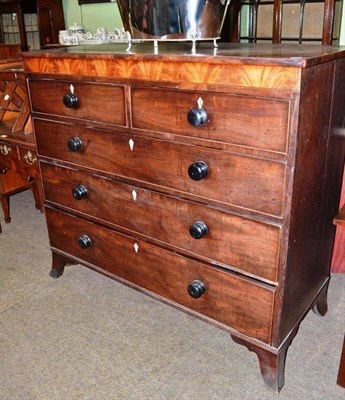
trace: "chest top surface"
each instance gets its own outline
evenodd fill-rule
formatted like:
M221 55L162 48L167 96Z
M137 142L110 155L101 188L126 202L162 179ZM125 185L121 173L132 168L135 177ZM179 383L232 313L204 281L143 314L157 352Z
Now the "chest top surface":
M187 42L165 42L159 44L158 48L154 48L153 43L142 43L136 44L127 52L128 44L115 44L83 45L39 51L26 52L22 54L25 58L30 57L63 58L67 57L76 58L93 58L106 59L115 58L157 60L173 61L177 59L193 62L205 61L208 62L241 64L245 63L263 65L281 65L299 67L306 67L336 59L341 58L345 56L345 47L339 46L304 45L274 44L254 44L220 43L217 48L210 43L199 43L193 52L191 43Z
M339 59L345 57L345 48L338 47L309 45L309 46L276 45L266 44L261 45L220 43L219 47L215 49L211 43L202 43L198 45L195 52L191 51L191 43L162 43L156 51L152 43L141 43L133 46L130 52L126 52L127 44L84 45L60 49L23 53L25 69L27 73L38 74L80 75L101 78L112 78L150 80L161 82L185 82L246 87L273 88L278 89L299 90L301 70Z

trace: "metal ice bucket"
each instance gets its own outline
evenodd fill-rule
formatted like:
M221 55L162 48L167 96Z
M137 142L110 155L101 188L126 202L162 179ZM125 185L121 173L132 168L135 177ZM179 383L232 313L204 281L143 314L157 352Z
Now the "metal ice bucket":
M132 39L173 39L177 40L182 39L214 39L219 38L227 8L230 0L117 0L118 5L123 24L126 31L130 32Z

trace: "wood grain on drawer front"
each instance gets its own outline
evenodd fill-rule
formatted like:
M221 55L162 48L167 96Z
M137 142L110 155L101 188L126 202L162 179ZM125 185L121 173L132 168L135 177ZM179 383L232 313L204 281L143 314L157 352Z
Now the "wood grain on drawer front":
M64 116L124 126L126 125L124 86L106 84L86 83L70 81L30 80L29 82L33 112L37 112ZM69 108L64 105L63 100L63 96L71 92L70 84L72 84L74 92L78 99L78 107L74 108Z
M139 241L76 217L55 211L50 209L46 209L46 214L51 245L79 259L98 267L145 289L236 329L242 333L251 336L268 343L270 339L270 329L274 296L274 289L211 267L141 241ZM195 279L201 280L205 284L206 292L198 299L192 299L187 292L187 286ZM78 238L83 235L88 235L91 240L91 247L82 250L78 243ZM138 247L136 252L135 243Z
M154 140L123 134L89 129L35 119L36 140L39 154L45 156L80 165L105 171L135 180L169 188L207 200L212 199L219 202L278 216L282 215L284 199L284 191L286 168L285 164L269 160L233 154L228 152L186 145L160 140ZM188 166L200 160L205 161L209 168L209 175L200 181L193 181L188 175ZM68 151L67 144L69 138L79 136L84 144L81 152Z
M41 168L46 200L53 202L142 234L171 245L179 247L195 254L210 258L213 262L227 264L237 269L242 270L273 282L277 282L277 276L279 257L280 227L244 218L209 207L127 184L93 176L79 171L56 166L41 162ZM198 240L191 237L189 233L189 227L196 222L201 220L209 227L206 236ZM82 184L87 190L87 197L77 201L72 194L72 190Z
M135 128L193 136L200 138L285 153L287 152L288 141L290 104L289 100L285 100L239 96L217 93L177 91L158 89L150 89L132 88L132 123ZM190 110L198 107L197 102L200 97L203 101L203 106L208 116L208 122L198 127L192 127L187 120L187 115Z

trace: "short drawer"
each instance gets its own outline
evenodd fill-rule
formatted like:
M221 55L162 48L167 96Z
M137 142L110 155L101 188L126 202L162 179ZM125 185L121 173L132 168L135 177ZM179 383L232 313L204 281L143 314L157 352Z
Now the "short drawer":
M279 99L250 97L204 92L200 93L148 88L132 88L132 124L134 128L192 136L214 141L231 143L237 145L286 153L288 148L290 101L286 99ZM197 127L191 126L187 119L187 114L192 110L199 107L198 99L202 99L202 107L207 113L207 122Z
M124 91L124 87L116 85L68 81L48 80L29 80L29 84L31 96L32 108L33 112L45 113L64 116L122 126L126 126L125 100ZM70 94L72 92L77 96L77 103L75 107L69 107L65 106L63 99L66 94Z
M19 146L19 150L20 158L22 162L22 167L27 170L36 169L38 170L38 160L36 151L34 150Z
M146 290L228 326L242 333L262 341L269 343L271 334L270 330L275 290L267 285L261 285L247 279L189 259L145 242L139 241L76 217L55 211L47 208L46 215L51 246L87 263L97 267ZM187 293L187 288L194 280L199 280L204 284L205 292L198 298L193 298ZM85 248L81 247L80 242L81 238Z
M87 167L105 171L140 182L146 182L164 188L169 188L189 196L197 197L207 203L210 199L217 202L274 215L281 216L283 211L286 164L270 160L244 156L223 151L180 144L172 142L145 138L78 127L35 119L36 140L39 154L48 157ZM208 173L203 179L195 180L190 177L190 168L197 171L196 164L200 165L200 161L207 166ZM81 147L80 151L70 151L66 145L72 137L73 141L77 138Z
M280 227L241 217L193 202L123 183L98 177L75 170L56 166L41 162L41 169L46 200L91 216L177 247L192 253L196 256L203 256L209 258L212 263L220 263L231 268L242 270L273 282L277 282L277 275L279 260L279 248L281 231Z
M16 145L14 145L3 142L0 141L0 169L8 168L12 168L15 169L15 167L19 162L18 150Z

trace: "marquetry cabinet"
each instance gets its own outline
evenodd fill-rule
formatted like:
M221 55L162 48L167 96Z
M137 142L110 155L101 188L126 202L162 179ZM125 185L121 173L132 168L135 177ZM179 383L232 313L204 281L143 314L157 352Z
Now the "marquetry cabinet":
M47 223L52 253L51 277L59 277L67 264L80 263L228 331L235 340L257 354L264 380L270 388L279 391L283 385L286 352L304 316L311 309L322 315L328 310L326 299L334 234L333 219L338 208L344 155L343 135L345 110L345 51L336 48L313 46L295 48L281 45L222 45L217 49L203 43L192 54L187 44L160 45L159 50L148 44L135 45L128 54L124 44L25 53L24 60L28 81L37 149L44 189Z

